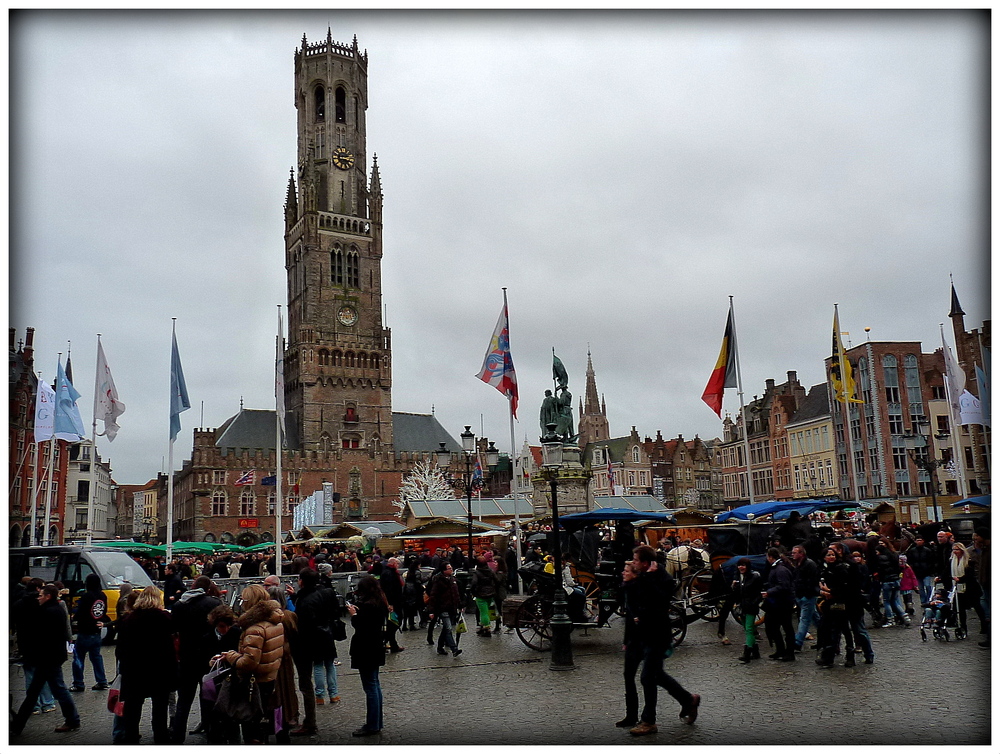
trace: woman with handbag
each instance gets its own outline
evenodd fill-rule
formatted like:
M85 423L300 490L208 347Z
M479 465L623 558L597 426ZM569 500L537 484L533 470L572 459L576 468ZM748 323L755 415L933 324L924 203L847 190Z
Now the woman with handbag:
M980 613L980 606L981 588L975 574L975 568L970 567L970 559L967 549L963 544L956 542L952 544L952 553L950 559L950 572L952 583L956 591L956 601L959 623L959 628L956 632L956 638L963 639L967 637L967 610L971 607L976 610L981 622L985 624L984 615Z
M263 706L263 719L268 721L266 725L260 721L245 723L243 727L244 743L260 743L265 740L271 717L275 708L273 694L276 680L285 649L284 629L282 624L283 612L279 604L270 598L264 586L260 584L254 584L245 588L240 595L243 611L237 622L242 631L238 650L224 652L222 656L234 669L234 674L244 681L250 680L251 694L253 685L257 686Z
M171 743L168 728L168 694L177 688L178 669L171 616L163 607L161 592L156 586L149 585L138 595L133 609L121 623L117 651L121 680L121 697L123 704L124 733L119 740L124 744L138 744L140 739L139 728L143 705L146 698L152 699L152 716L153 742L157 744Z
M403 598L403 623L401 627L401 631L412 630L417 630L416 622L420 617L420 612L423 605L424 586L418 559L412 558L404 577Z
M737 562L737 573L731 588L732 592L739 602L743 620L745 637L744 650L740 661L747 665L751 660L760 658L760 652L757 643L756 624L760 608L763 579L759 572L753 570L751 560L745 556Z
M852 577L850 565L844 562L839 548L829 547L824 556L824 564L821 570L820 587L818 642L821 652L815 663L827 669L834 666L834 658L839 651L841 634L845 637L845 667L855 667L855 639L852 627L852 617L856 612L856 604L857 581Z
M389 612L388 603L377 579L369 574L362 577L357 584L354 602L347 605L354 631L350 646L351 667L357 669L366 698L366 723L352 733L356 738L380 733L383 726L383 702L378 670L386 662L386 651L384 639L384 631Z

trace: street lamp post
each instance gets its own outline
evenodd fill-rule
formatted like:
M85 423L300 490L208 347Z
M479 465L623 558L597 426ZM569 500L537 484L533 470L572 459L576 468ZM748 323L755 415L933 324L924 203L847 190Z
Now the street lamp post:
M467 550L470 571L474 567L472 494L485 486L484 470L475 468L476 452L476 439L470 425L466 425L461 437L465 469L463 476L459 478L446 477L445 481L455 488L464 491L466 496L468 521ZM441 442L436 452L438 468L445 470L450 466L451 452L446 447L445 443ZM495 471L499 458L499 452L491 442L486 452L487 467L490 472Z
M928 436L920 432L920 426L930 423L925 421L914 421L912 431L905 434L903 439L909 456L916 467L927 472L930 478L930 485L932 501L932 506L935 517L937 514L937 484L936 469L947 462L943 459L936 459L928 456L929 441ZM945 439L949 434L940 432L936 437L940 440Z
M556 584L553 605L553 616L550 623L552 631L552 651L550 665L550 670L571 670L575 668L570 637L572 623L568 615L566 595L563 585L562 549L559 533L559 517L557 491L559 470L563 463L563 440L555 432L556 424L550 422L546 427L546 434L541 438L544 475L550 484L552 515L552 527L555 537L555 547L553 555Z

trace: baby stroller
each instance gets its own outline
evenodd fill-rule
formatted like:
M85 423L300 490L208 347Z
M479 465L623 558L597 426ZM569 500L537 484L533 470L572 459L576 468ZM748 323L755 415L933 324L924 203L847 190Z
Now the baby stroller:
M948 642L951 638L949 628L954 629L957 640L965 638L962 628L956 627L957 605L957 586L946 594L943 587L936 587L930 602L920 604L924 610L922 619L919 627L922 642L928 641L928 631L936 640Z

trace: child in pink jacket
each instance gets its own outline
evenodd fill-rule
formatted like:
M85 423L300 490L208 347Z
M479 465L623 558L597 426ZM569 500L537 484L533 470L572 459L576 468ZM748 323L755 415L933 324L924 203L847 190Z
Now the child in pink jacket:
M911 566L907 565L907 559L905 555L900 555L899 559L901 571L900 589L902 593L906 612L909 616L914 614L914 609L912 603L912 594L919 589L919 582Z

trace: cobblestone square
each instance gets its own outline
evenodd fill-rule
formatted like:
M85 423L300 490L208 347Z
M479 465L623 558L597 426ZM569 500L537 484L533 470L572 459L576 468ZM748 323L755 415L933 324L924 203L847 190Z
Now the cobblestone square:
M319 735L292 740L294 745L567 745L818 745L850 740L879 745L986 745L991 743L990 651L979 648L977 633L964 641L922 643L917 627L870 630L876 650L876 664L844 668L842 656L834 669L820 669L813 661L815 652L805 651L796 663L776 663L764 659L742 666L738 641L727 647L717 642L715 625L700 620L690 626L686 640L664 667L689 690L703 695L699 718L693 727L678 720L679 706L664 692L659 693L658 734L638 739L613 726L623 713L621 626L572 634L576 670L555 673L549 669L548 655L526 648L512 632L488 638L465 634L460 658L438 655L423 631L400 633L405 652L389 655L381 676L385 705L385 728L381 735L357 740L350 733L364 721L364 698L356 671L349 669L348 642L338 643L342 664L338 669L340 704L320 706L317 711ZM64 735L52 732L62 719L59 712L31 717L19 744L109 745L112 720L105 707L106 692L87 691L73 695L81 711L82 730ZM23 671L13 664L9 673L12 700L18 705L24 693ZM142 725L143 739L152 742L147 701ZM113 649L104 647L105 666L113 668ZM205 744L202 736L187 736L187 745ZM197 725L198 711L193 709L188 729ZM88 664L87 686L94 685Z

